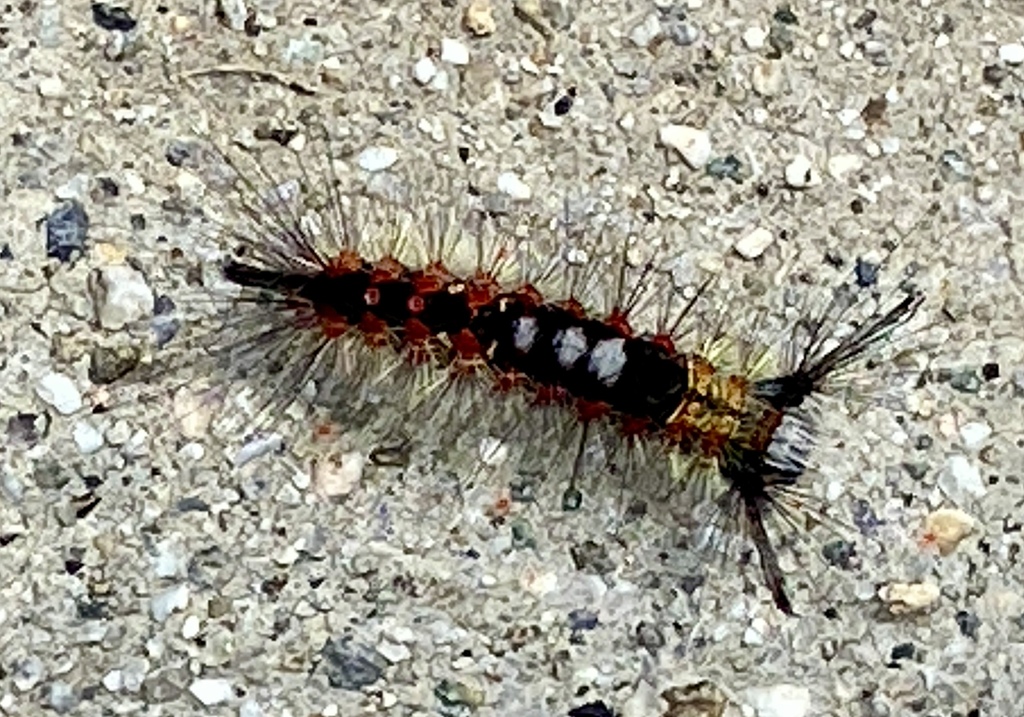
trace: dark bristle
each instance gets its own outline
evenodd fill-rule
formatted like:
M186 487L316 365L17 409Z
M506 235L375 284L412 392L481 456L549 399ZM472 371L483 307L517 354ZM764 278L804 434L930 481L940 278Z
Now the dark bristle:
M732 455L722 463L721 472L729 487L727 492L719 501L720 510L732 512L735 518L741 520L741 530L753 543L758 552L759 562L765 585L769 590L778 609L789 616L793 615L792 604L787 592L785 580L778 562L778 556L766 526L768 516L776 507L776 494L795 484L803 470L781 471L771 468L766 459L766 453L753 450L745 450Z
M914 315L924 298L920 292L912 292L884 314L876 315L846 336L832 349L821 354L824 317L812 327L808 343L798 363L789 373L756 381L754 385L754 395L764 400L775 409L784 410L801 406L805 400L815 393L821 393L830 377L859 360L865 359L872 349L887 339L893 330L907 321Z

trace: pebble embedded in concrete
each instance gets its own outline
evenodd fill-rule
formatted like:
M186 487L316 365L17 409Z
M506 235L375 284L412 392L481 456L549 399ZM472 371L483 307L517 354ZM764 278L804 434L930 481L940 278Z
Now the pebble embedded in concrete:
M692 169L702 169L711 158L712 150L710 135L706 130L686 125L668 124L659 129L659 139L661 144L675 150Z

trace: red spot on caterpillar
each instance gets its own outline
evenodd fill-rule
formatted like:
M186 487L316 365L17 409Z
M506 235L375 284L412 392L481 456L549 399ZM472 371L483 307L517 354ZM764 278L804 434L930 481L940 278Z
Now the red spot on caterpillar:
M374 348L384 347L390 344L390 330L386 322L382 319L368 312L363 315L358 325L358 330L363 337L367 346Z
M622 336L627 338L633 336L633 329L628 319L627 313L622 310L617 306L604 320L604 323L612 328Z
M395 281L403 277L407 272L407 268L396 259L390 256L385 256L373 263L370 278L371 283L376 284L391 281Z
M587 423L601 419L610 415L612 410L611 406L603 402L590 401L583 399L576 400L576 411L577 415L582 422Z
M655 345L663 349L667 354L674 354L677 352L675 344L671 337L667 334L663 333L658 333L652 337L651 342Z
M404 324L404 334L407 351L407 357L412 365L424 365L432 359L432 353L428 344L434 336L429 328L421 321L415 318L411 318Z
M421 270L410 272L410 279L414 293L419 296L439 292L447 285L455 281L456 277L440 262L435 261L428 264Z

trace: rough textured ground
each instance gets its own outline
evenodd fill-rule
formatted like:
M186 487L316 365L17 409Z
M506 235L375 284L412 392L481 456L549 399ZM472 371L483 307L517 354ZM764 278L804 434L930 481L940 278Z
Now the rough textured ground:
M85 4L40 0L0 8L0 106L3 110L0 317L3 439L0 490L0 714L475 715L580 715L664 715L1011 715L1024 695L1024 591L1020 578L1024 315L1019 180L1024 148L1024 17L1016 2L917 0L899 3L792 2L786 10L754 2L493 2L493 27L474 12L479 37L465 27L466 2L253 2L248 33L242 0L214 19L214 3L133 3L131 31L101 29ZM239 433L189 439L161 407L91 416L87 352L99 341L87 276L127 253L146 277L160 276L177 246L187 263L201 260L202 232L187 208L215 203L215 190L167 159L168 150L201 130L218 142L297 126L314 113L330 129L339 166L350 181L436 192L447 181L513 202L529 185L532 211L555 217L563 197L598 201L680 255L680 269L719 273L721 304L734 314L778 307L789 286L838 281L825 256L844 260L844 273L890 241L900 244L886 268L914 265L930 296L922 314L933 327L908 342L913 379L893 386L880 406L829 411L817 490L847 517L837 536L821 529L783 553L799 617L786 619L772 608L753 568L695 569L672 543L674 532L651 517L616 526L619 495L590 495L581 514L563 514L551 489L495 526L482 513L498 491L485 483L456 502L451 478L416 460L405 469L370 468L336 501L319 498L305 457L274 450L241 467L231 463L246 439ZM73 264L47 257L43 218L72 197L90 214L90 251ZM974 518L974 532L943 558L920 544L923 519L938 507L958 507ZM710 142L711 172L687 166L669 125L704 129ZM937 586L917 609L896 610L878 591L899 582ZM115 273L111 284L129 288L112 302L133 305L133 272ZM773 239L756 259L738 255L764 235ZM683 588L707 571L709 583L691 596ZM350 459L371 447L346 446Z

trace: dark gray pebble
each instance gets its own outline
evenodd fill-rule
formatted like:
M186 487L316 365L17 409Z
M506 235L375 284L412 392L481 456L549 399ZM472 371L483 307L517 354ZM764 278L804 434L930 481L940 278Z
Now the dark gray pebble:
M354 642L353 636L346 635L327 641L321 651L322 660L321 665L332 687L347 690L358 690L373 684L382 678L387 664L387 659L371 647Z
M85 251L89 225L89 218L83 206L76 200L70 200L57 207L45 218L47 256L66 262Z

